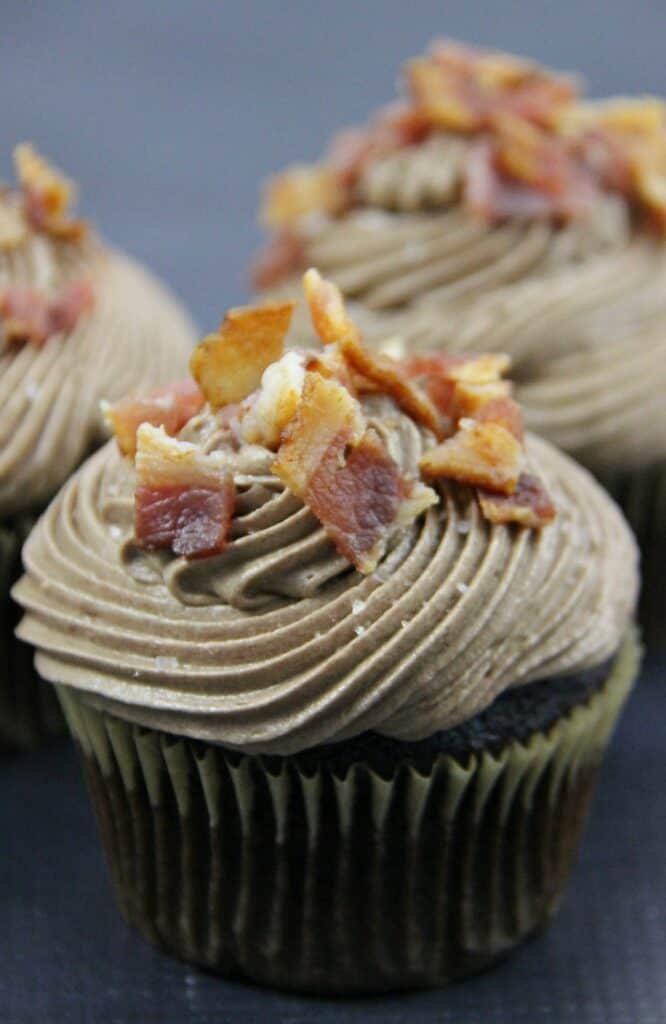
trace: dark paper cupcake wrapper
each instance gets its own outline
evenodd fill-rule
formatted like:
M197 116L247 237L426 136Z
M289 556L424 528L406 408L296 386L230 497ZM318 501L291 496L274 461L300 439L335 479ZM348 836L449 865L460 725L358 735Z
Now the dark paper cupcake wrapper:
M602 690L561 719L546 733L534 733L526 743L510 742L497 754L470 755L465 762L441 754L427 774L418 773L406 760L386 779L359 762L341 775L322 767L307 775L292 757L268 761L134 726L92 707L74 691L62 688L59 694L73 734L81 750L110 870L124 917L158 945L178 957L223 972L282 987L323 992L373 991L440 984L488 965L542 926L557 907L582 827L602 754L637 669L637 645L632 635L625 644Z
M642 561L641 567L642 581L640 605L640 618L645 640L649 647L666 649L666 461L631 473L601 474L600 480L622 508L640 544Z
M21 573L20 548L37 518L32 515L22 515L8 523L0 523L0 747L31 748L66 729L56 697L51 687L40 679L33 666L33 649L15 637L13 633L22 612L10 597L10 588Z

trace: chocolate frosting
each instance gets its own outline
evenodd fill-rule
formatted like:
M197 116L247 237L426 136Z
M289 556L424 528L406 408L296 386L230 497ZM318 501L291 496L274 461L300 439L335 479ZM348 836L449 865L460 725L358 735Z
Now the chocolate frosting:
M102 443L106 435L100 411L100 399L115 399L133 390L141 391L185 374L188 352L195 338L194 327L180 305L151 274L124 255L102 245L94 236L72 244L26 229L16 244L0 246L0 288L25 284L49 296L57 295L68 283L82 277L90 279L94 293L93 309L82 316L71 333L54 335L42 346L29 342L19 345L0 342L0 519L43 504L92 448Z
M38 648L38 669L49 680L85 691L88 699L133 721L249 751L288 753L370 731L401 739L420 739L472 717L506 688L600 664L617 649L636 601L636 546L617 508L587 473L540 438L528 437L528 464L542 477L559 510L554 522L540 532L484 521L472 492L444 484L441 501L395 539L372 575L362 576L338 555L314 516L270 474L270 455L262 448L247 446L235 452L227 434L207 412L190 423L182 435L205 449L226 451L240 493L231 542L222 555L191 563L167 553L144 553L133 541L134 469L112 442L91 458L58 494L29 539L24 554L26 574L14 594L28 611L18 632ZM367 415L405 471L415 466L422 449L433 442L386 398L365 399Z

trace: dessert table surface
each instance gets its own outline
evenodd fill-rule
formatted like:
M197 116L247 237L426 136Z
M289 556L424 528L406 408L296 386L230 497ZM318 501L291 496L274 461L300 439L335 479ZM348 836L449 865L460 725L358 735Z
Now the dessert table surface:
M663 58L663 6L647 0L605 0L602 23L597 0L556 3L510 0L500 6L479 0L363 0L345 0L321 8L307 0L285 3L152 0L61 0L55 5L3 0L0 39L0 137L4 141L2 179L10 176L9 147L29 138L81 182L83 210L101 225L106 236L151 265L182 295L205 330L247 295L247 262L261 235L255 223L259 181L293 159L315 159L332 132L392 97L396 68L433 36L445 34L532 55L558 66L584 69L594 92L666 92ZM351 1022L479 1024L663 1024L666 1018L666 661L651 657L623 718L603 771L580 855L560 913L550 929L492 972L442 991L355 1000L317 1000L225 982L162 956L128 929L116 911L75 751L67 741L28 756L0 755L0 1024L260 1024L347 1024Z

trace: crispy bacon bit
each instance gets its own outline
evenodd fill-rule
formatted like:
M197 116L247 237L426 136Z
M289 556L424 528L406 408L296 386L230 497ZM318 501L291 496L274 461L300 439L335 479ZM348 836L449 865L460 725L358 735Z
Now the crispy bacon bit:
M26 219L36 230L43 231L59 239L70 241L78 241L86 234L87 228L85 221L71 218L70 209L76 199L76 189L72 182L59 173L28 144L24 144L17 147L14 155L17 175L23 196L23 206Z
M20 343L29 342L41 347L50 337L59 334L70 334L80 317L90 309L94 300L92 286L86 278L73 281L60 295L50 301L40 292L27 286L13 285L0 293L0 313L3 340L7 343Z
M135 496L135 534L138 544L148 549L170 548L174 553L192 559L212 556L224 550L235 505L235 484L221 453L204 454L194 446L169 437L163 429L144 422L137 431L137 453L136 457L137 485Z
M522 526L537 529L551 521L556 516L556 510L546 490L536 476L522 472L515 490L509 495L502 495L482 489L478 490L478 498L484 518L496 524L516 523Z
M303 165L293 166L270 180L265 188L261 214L261 219L265 226L272 229L282 229L292 226L309 213L318 212L334 216L345 206L346 194L336 174L324 165Z
M472 418L479 423L495 423L505 427L521 444L524 439L524 427L522 413L517 402L507 394L502 395L499 391L496 395L491 394L494 390L506 386L506 382L499 382L494 385L484 385L476 386L476 408L470 408L466 415L463 411L465 398L468 402L471 396L471 386L463 388L459 384L456 389L456 400L458 404L458 419L462 419L465 415Z
M559 163L562 175L556 191L552 190L556 179L552 175L548 183L550 190L544 187L546 183L536 177L530 182L513 179L505 173L511 162L506 153L510 151L514 160L513 167L517 172L521 157L516 150L505 150L502 170L497 139L485 138L477 141L471 148L465 168L464 199L469 209L478 216L491 222L511 218L531 219L546 218L563 221L586 215L598 194L596 186L587 171L572 159L554 160L554 164ZM537 163L543 159L545 167L549 159L544 153L543 157L535 158L533 173L537 174ZM526 159L521 171L526 175L530 172ZM552 141L554 150L560 143L549 140L548 150Z
M229 310L217 334L210 335L199 344L191 357L190 368L192 375L198 383L206 399L214 410L244 400L260 383L264 370L282 356L285 337L289 328L294 307L292 302L266 304L256 307L239 307Z
M582 158L604 187L620 193L660 231L666 231L666 108L663 102L655 99L644 98L639 100L615 100L603 103L582 104L575 107L567 118L563 120L562 131L573 139Z
M443 41L434 45L430 56L410 62L407 69L408 88L415 108L429 123L438 128L469 133L491 129L497 114L509 112L540 125L551 125L559 112L573 101L578 91L577 83L569 77L555 74L530 62L508 55Z
M264 371L259 392L254 397L242 420L242 437L247 443L260 444L271 450L277 449L284 431L290 421L296 413L302 392L305 377L304 356L296 351L289 351Z
M10 195L0 189L0 248L8 250L16 247L22 243L26 237L26 225L19 209L12 203Z
M268 289L274 286L304 265L306 259L304 241L297 236L293 230L287 229L281 231L271 239L259 254L255 261L251 271L252 284L258 290Z
M444 427L437 408L421 388L408 379L401 364L387 356L371 352L362 345L358 330L347 314L342 296L336 285L323 279L317 270L309 269L304 276L304 287L314 327L324 344L337 344L346 361L355 372L392 397L408 415L431 430L438 438L443 436Z
M506 427L494 422L478 423L471 420L462 422L461 427L455 435L424 454L420 462L421 471L427 479L451 479L465 484L510 494L517 485L521 470L523 458L522 445Z
M359 403L341 384L323 377L316 373L307 372L304 379L301 398L295 415L286 429L283 442L280 447L272 470L294 494L305 499L311 477L329 449L333 446L343 452L346 445L358 444L365 430L365 423Z
M319 519L339 551L364 574L373 571L395 526L405 526L438 500L433 491L404 477L375 432L366 428L359 404L343 386L316 373L306 373L302 396L296 415L288 427L273 468L275 473L291 491L301 498Z
M104 403L103 408L104 415L114 432L119 448L124 455L134 459L136 453L137 431L141 424L148 423L155 427L163 427L168 435L175 436L202 407L204 403L204 396L191 378L184 378L152 392L145 396L127 397L112 405Z

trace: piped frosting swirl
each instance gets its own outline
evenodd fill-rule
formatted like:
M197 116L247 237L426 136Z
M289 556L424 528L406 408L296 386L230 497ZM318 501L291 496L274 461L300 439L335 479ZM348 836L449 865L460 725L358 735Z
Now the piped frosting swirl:
M275 450L241 440L244 423L208 406L191 418L173 445L192 473L192 459L232 477L238 495L229 534L216 555L179 557L169 544L145 542L137 528L144 439L165 436L153 426L138 428L137 468L111 443L91 458L67 484L43 516L25 548L26 575L14 590L27 612L19 633L38 648L38 669L51 681L83 690L91 700L137 722L255 752L288 753L371 730L402 739L420 739L475 715L506 688L600 664L617 649L634 607L637 585L636 546L618 510L586 472L538 437L527 437L525 471L542 479L558 510L542 530L490 521L473 491L445 478L438 480L439 496L391 532L371 567L343 556L316 505L290 491L275 469L299 419L298 407ZM393 391L392 364L378 364L387 383L359 395L360 416L407 480L451 442L446 439L438 448L412 392ZM218 393L209 369L234 365L234 345L249 351L233 324L262 325L255 311L235 310L218 337L204 341L193 361L211 395ZM323 338L339 327L342 353L352 327L327 285L312 272L313 317ZM244 375L222 378L228 394ZM171 485L157 497L180 502ZM276 311L267 308L263 320L275 324ZM461 420L453 439L471 428Z
M105 246L91 231L70 238L39 230L19 215L14 195L6 193L0 203L17 230L0 232L0 293L25 288L48 300L78 281L88 282L94 300L68 333L55 332L42 343L16 342L0 336L0 518L43 504L92 448L102 443L106 435L99 407L101 398L114 399L127 392L170 380L182 373L195 335L193 326L180 305L151 274L124 255Z

